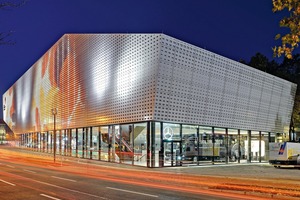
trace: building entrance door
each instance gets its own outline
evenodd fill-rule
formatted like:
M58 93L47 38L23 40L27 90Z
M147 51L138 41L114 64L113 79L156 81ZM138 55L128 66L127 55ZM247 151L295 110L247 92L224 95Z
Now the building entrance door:
M182 165L181 158L181 141L163 141L164 145L164 166L180 166Z

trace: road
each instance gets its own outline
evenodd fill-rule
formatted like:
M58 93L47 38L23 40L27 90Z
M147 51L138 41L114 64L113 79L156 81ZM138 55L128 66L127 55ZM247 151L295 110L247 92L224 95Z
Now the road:
M113 164L86 160L65 158L55 164L48 154L38 154L34 152L25 153L21 151L4 148L0 148L0 199L52 199L56 200L61 199L127 199L185 199L268 199L273 196L262 194L262 189L258 195L247 191L254 191L253 184L259 183L252 180L248 181L244 179L234 179L226 177L200 176L194 174L182 173L178 173L174 171L158 169L153 169ZM256 185L256 188L265 189L266 187ZM250 187L246 187L246 181ZM283 199L281 195L279 198Z
M131 173L127 170L118 169L100 168L98 166L77 164L79 166L73 166L69 164L61 163L55 163L45 160L38 160L26 157L19 157L17 155L8 155L1 154L0 159L0 199L10 199L15 200L20 199L24 200L35 199L52 199L56 200L61 199L122 199L174 199L233 199L231 198L221 197L217 194L210 193L203 191L202 195L200 190L194 192L187 189L183 190L176 190L176 186L174 186L175 190L164 184L164 180L158 181L163 184L154 184L150 181L147 182L147 178L139 177L144 173L140 171L136 174L135 172Z

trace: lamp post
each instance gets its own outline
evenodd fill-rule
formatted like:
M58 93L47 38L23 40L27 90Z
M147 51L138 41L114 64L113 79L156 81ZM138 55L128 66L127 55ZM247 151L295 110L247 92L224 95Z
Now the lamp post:
M51 109L54 119L54 138L53 142L54 146L53 153L54 151L54 164L56 161L56 120L57 108L53 108L55 109Z

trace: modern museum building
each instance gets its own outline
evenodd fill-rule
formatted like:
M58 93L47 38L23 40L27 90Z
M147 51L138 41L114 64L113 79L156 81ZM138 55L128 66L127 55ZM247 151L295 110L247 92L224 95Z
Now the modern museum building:
M66 156L149 167L179 166L189 164L202 165L206 164L256 162L268 161L269 142L289 141L289 129L297 85L227 58L163 34L65 34L30 68L3 94L3 114L4 120L18 138L17 146L42 152Z

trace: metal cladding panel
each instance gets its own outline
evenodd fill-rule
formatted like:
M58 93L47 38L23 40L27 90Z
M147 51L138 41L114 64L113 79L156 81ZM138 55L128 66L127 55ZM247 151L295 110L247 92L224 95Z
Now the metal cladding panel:
M54 118L50 109L57 108L58 112L56 117L57 129L92 126L97 125L152 120L154 107L156 77L159 60L161 34L66 34L38 60L7 92L3 95L4 111L4 120L15 133L21 133L52 130Z
M291 116L296 89L296 85L289 82L210 52L162 34L70 34L64 36L48 51L3 95L4 112L3 116L5 121L15 133L20 133L53 130L53 116L50 109L57 108L57 129L92 126L96 125L155 120L222 127L278 132L283 132L284 127L288 126Z
M155 114L154 119L164 121L232 128L248 130L253 130L277 132L283 132L285 127L289 126L297 86L295 84L218 55L168 36L163 35L157 84L157 93L155 103Z

